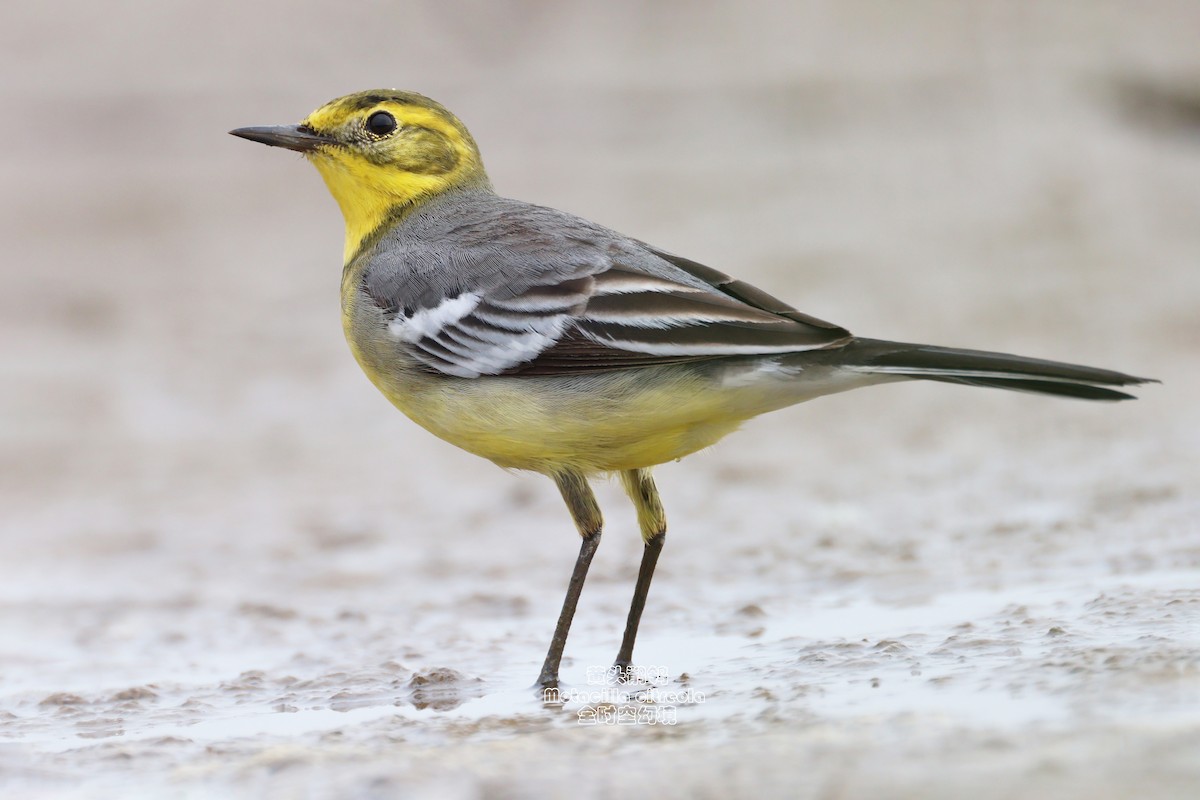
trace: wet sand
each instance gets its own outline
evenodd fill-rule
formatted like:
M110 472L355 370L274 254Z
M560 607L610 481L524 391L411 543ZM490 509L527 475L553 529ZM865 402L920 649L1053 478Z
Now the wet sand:
M463 11L436 2L389 10L305 11L185 3L4 11L3 83L11 121L0 134L4 194L0 374L0 791L7 797L792 797L841 798L1194 797L1200 790L1200 433L1194 401L1200 391L1200 54L1194 3L908 3L812 3L803 9L563 4ZM656 471L672 524L638 643L642 690L616 692L594 681L616 652L640 552L632 512L615 484L599 487L608 523L567 648L564 706L543 707L531 690L578 545L551 483L505 472L437 441L390 408L352 364L336 316L342 223L313 170L298 159L225 136L232 126L293 121L327 98L374 85L399 85L442 99L471 126L501 192L567 209L741 277L862 335L1009 351L1111 367L1163 379L1129 404L1092 404L931 384L888 386L816 401L757 420L715 449Z

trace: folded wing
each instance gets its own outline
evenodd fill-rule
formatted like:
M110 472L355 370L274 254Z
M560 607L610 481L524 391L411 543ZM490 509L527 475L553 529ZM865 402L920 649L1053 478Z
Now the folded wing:
M771 355L834 347L849 341L850 334L838 326L810 317L760 290L717 271L565 215L542 219L550 210L528 206L498 218L491 229L481 222L442 235L463 237L453 249L457 261L431 270L427 266L437 249L430 247L407 260L423 266L421 282L404 274L402 264L369 277L364 289L385 312L389 335L425 367L442 374L470 378L486 375L553 375L582 373L735 356ZM420 285L422 294L414 298L404 287ZM431 274L444 281L430 294ZM528 219L525 231L516 222Z

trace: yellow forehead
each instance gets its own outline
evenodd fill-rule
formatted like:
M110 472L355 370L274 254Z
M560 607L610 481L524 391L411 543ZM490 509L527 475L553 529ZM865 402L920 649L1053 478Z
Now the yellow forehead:
M306 117L302 124L320 132L331 132L363 119L378 111L388 111L403 125L421 126L449 132L460 128L461 124L451 113L429 98L413 93L390 90L378 90L357 93L336 99L322 106Z

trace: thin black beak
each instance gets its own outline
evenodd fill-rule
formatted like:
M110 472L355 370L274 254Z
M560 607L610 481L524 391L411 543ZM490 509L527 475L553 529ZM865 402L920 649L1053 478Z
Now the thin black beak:
M267 126L239 128L229 132L231 135L272 146L281 147L300 152L312 152L322 145L331 143L330 139L297 126Z

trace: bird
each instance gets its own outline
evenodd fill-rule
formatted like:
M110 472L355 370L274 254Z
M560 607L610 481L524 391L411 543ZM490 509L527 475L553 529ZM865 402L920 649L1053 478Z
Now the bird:
M533 471L554 480L581 539L579 550L536 687L557 691L564 648L590 564L602 537L602 514L589 480L618 475L635 509L644 549L614 669L618 676L629 676L637 634L667 529L666 517L651 469L712 446L748 419L817 397L882 383L916 379L1100 401L1133 399L1119 388L1152 381L1115 371L1000 353L860 338L726 273L565 212L501 196L493 189L476 142L464 124L443 105L416 92L385 89L358 92L327 102L295 125L245 127L229 131L235 137L299 152L317 168L346 221L340 296L343 329L353 355L368 377L393 405L435 436L507 469Z

